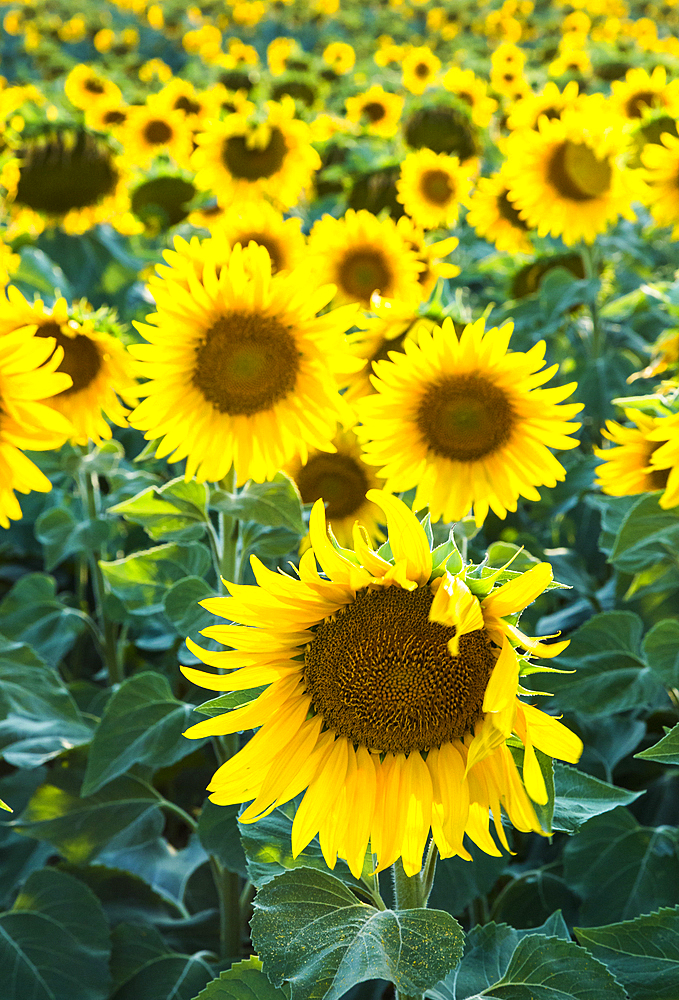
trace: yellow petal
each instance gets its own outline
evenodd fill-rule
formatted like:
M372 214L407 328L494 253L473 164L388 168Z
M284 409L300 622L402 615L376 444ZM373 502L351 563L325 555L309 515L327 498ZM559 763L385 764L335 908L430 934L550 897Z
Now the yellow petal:
M525 722L532 744L548 756L573 763L577 763L583 751L583 744L579 737L556 719L539 710L533 706L521 704Z
M505 637L495 666L493 670L484 695L483 711L493 713L501 711L516 696L519 677L519 665L516 653L507 638Z
M550 563L542 562L491 592L482 602L483 611L497 617L501 617L521 611L536 599L546 588L553 578L553 571Z
M372 489L365 495L385 512L387 520L389 542L395 563L402 559L407 559L407 570L409 579L421 585L428 582L432 569L431 551L425 531L415 515L405 503L386 491Z
M459 656L459 643L461 636L484 628L484 621L480 603L461 579L446 572L435 594L429 614L429 619L450 626L454 626L457 632L447 645L451 656Z
M324 762L311 782L299 807L296 812L292 829L292 851L294 859L300 854L318 832L325 817L332 812L333 802L337 794L337 790L343 787L347 771L349 748L349 743L344 737L340 737L332 745Z
M364 570L356 566L342 556L334 547L328 537L324 505L322 500L317 500L311 511L309 534L314 554L325 573L332 581L359 586L368 584L371 579L370 575ZM358 582L361 577L365 578L363 583Z

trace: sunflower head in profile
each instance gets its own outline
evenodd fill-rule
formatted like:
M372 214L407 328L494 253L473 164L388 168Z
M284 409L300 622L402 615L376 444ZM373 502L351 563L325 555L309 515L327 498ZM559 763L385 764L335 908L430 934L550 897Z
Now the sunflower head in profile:
M604 463L597 468L595 482L605 494L616 496L632 495L656 491L663 491L658 503L665 510L679 505L679 416L668 411L662 416L647 414L640 410L625 409L625 416L632 426L625 426L613 421L608 421L601 434L613 444L604 448L594 448L594 453Z
M628 70L624 81L615 79L611 84L611 95L608 101L612 110L628 120L637 120L645 118L651 113L660 111L674 119L679 118L679 80L667 81L666 67L657 65L650 74L644 68L636 67Z
M448 228L456 224L459 214L460 204L465 202L471 183L468 169L461 168L459 158L435 153L427 148L407 154L402 163L400 177L397 183L398 199L414 222L425 229Z
M513 253L531 253L533 248L528 238L530 228L509 199L509 189L501 171L488 177L480 178L470 199L466 222L473 227L478 235L493 243L499 251Z
M175 251L164 254L168 263L149 285L158 309L149 319L151 325L135 324L149 343L129 348L142 363L139 372L151 380L137 391L145 397L130 417L131 424L146 432L147 439L161 439L156 453L159 457L171 455L171 462L186 458L186 478L220 481L234 464L239 482L270 479L297 455L304 461L310 448L332 452L337 421L350 422L354 415L335 387L340 374L357 369L362 363L349 354L342 337L354 321L356 307L347 306L316 316L334 296L334 286L311 286L306 268L271 275L271 259L266 249L251 242L245 249L238 244L231 251L224 240L175 242Z
M375 292L386 298L405 300L418 300L422 297L417 277L422 267L411 248L407 247L395 223L389 217L381 221L368 211L348 209L343 218L338 220L327 215L314 224L308 242L309 258L320 281L329 281L336 285L338 301L361 303L364 307L368 307Z
M130 185L130 208L132 213L142 224L147 234L155 235L181 223L190 216L189 204L197 193L189 174L165 167L151 171L145 171L136 182Z
M347 121L353 124L362 126L368 134L377 135L384 138L390 138L396 134L405 101L402 96L385 91L380 85L373 85L365 92L345 99Z
M213 191L221 205L228 206L237 201L260 198L264 194L283 209L295 205L310 183L314 173L321 165L320 157L312 146L309 125L295 118L295 101L288 97L279 102L266 101L266 118L260 121L245 113L234 113L222 121L213 121L196 138L197 147L191 159L196 172L196 184L199 189Z
M69 385L46 398L41 397L46 404L68 421L71 429L68 436L73 443L85 444L90 440L98 443L113 436L107 418L119 426L127 426L126 411L119 398L119 394L132 401L136 384L133 372L133 361L116 335L116 321L106 310L97 312L69 307L65 299L59 298L49 310L40 299L29 303L15 286L8 286L5 298L0 296L0 338L15 330L35 326L35 338L51 343L49 359L56 358L55 371L68 376Z
M622 161L628 142L621 125L609 120L597 102L592 105L566 109L559 119L548 120L544 115L539 118L538 130L522 129L511 133L507 145L507 159L503 167L508 184L510 200L530 228L536 228L539 236L560 236L569 247L580 240L590 243L620 216L634 220L631 202L645 198L644 184L639 172L625 167Z
M466 109L443 104L433 104L421 107L414 111L404 124L404 137L408 146L413 149L426 148L436 153L443 153L450 156L457 156L461 164L469 167L472 172L477 169L480 146L476 127Z
M537 388L554 374L558 366L544 370L545 341L538 343L527 353L507 351L514 324L485 331L482 319L465 327L459 337L450 318L430 333L420 333L417 343L406 340L405 353L374 364L373 383L378 392L356 404L363 423L360 433L367 463L382 467L377 476L386 480L385 488L397 493L417 486L416 509L428 505L433 520L458 521L473 508L477 524L482 524L490 508L499 518L516 509L519 495L531 500L541 499L536 486L553 486L565 477L565 471L550 450L576 448L578 441L568 436L581 425L568 422L582 408L581 404L556 405L572 394L576 383L548 389Z
M236 624L215 624L202 633L232 649L212 653L186 641L203 662L229 671L219 674L182 667L188 680L213 691L245 690L266 684L265 691L237 710L196 724L185 734L192 739L258 729L245 748L218 769L208 788L216 805L250 801L240 822L254 822L304 791L292 828L292 852L296 857L318 833L325 862L333 869L339 855L358 878L368 848L378 871L401 859L407 875L417 874L430 831L442 856L471 858L462 841L465 834L486 853L500 855L490 831L490 812L501 845L510 847L502 824L501 806L518 830L542 832L533 805L548 800L535 749L564 760L577 761L583 747L579 739L556 720L525 701L519 678L529 656L554 657L567 643L546 644L524 634L514 623L519 613L552 583L551 565L541 562L522 575L505 568L484 572L463 563L451 545L432 552L423 527L402 500L375 489L367 497L386 513L391 555L381 556L370 546L366 531L356 524L352 549L338 547L327 533L322 500L313 506L310 523L311 548L301 557L298 578L271 572L253 556L252 566L258 586L227 585L232 596L201 602L209 611ZM524 746L523 777L519 775L506 741L514 734Z
M641 155L642 162L647 169L648 193L647 202L655 223L660 226L674 226L672 238L676 239L679 234L679 184L677 180L679 176L679 138L665 131L660 138L660 143L649 142L643 148Z
M441 62L428 46L416 46L409 49L401 62L402 74L402 82L404 87L413 94L420 95L434 84L437 75L441 67Z
M122 94L119 87L109 79L95 70L91 65L79 64L74 67L68 75L64 83L64 89L67 97L74 106L85 111L103 104L112 105L122 102Z
M301 230L302 221L298 216L284 219L283 215L266 201L238 203L225 210L218 222L217 227L219 234L224 237L230 248L239 243L246 247L251 241L264 247L271 258L272 273L291 270L300 264L306 255L306 242Z

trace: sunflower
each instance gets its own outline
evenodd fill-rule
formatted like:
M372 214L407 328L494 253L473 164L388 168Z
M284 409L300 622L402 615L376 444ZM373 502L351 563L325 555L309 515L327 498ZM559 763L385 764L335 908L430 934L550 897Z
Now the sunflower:
M272 273L284 270L290 270L299 265L306 255L306 241L301 231L302 219L295 217L286 219L266 201L238 203L225 210L218 223L219 234L224 236L230 248L239 242L243 247L253 242L265 247L271 259Z
M327 215L314 224L308 242L309 260L319 282L332 281L337 287L338 301L360 302L367 307L376 291L385 298L410 299L418 300L421 296L418 277L421 266L412 250L408 249L392 219L379 220L367 210L356 211L349 209L340 221Z
M163 105L169 110L182 112L188 125L195 130L203 127L207 120L218 115L222 93L216 88L199 93L189 81L174 76L157 95L159 107Z
M407 247L413 251L421 267L418 277L421 297L426 298L431 294L439 278L451 278L456 276L460 273L460 269L457 265L446 263L443 259L451 254L459 244L459 240L455 237L449 237L442 240L435 240L427 243L424 230L419 226L408 216L404 215L397 222L397 230Z
M536 130L539 117L543 115L550 119L560 118L563 111L567 108L578 106L579 86L576 80L571 80L561 92L554 82L548 82L540 94L529 94L514 103L507 118L507 127L511 130L528 127Z
M650 110L662 111L672 118L679 118L679 79L667 83L665 66L656 66L650 74L640 66L628 70L624 81L614 80L611 85L610 105L615 112L625 118L631 120L644 118Z
M6 286L10 280L11 276L17 269L20 265L21 261L20 255L15 253L9 245L0 240L0 287Z
M494 244L499 251L513 253L531 253L533 248L527 237L530 229L508 197L508 185L501 171L486 178L480 178L469 201L469 208L466 218L467 224L475 229L476 233Z
M303 503L308 504L321 500L325 502L329 526L340 546L351 546L353 527L358 519L363 526L372 542L382 541L384 536L380 528L383 518L381 510L366 498L366 493L379 485L372 468L363 461L361 449L353 432L345 430L338 433L333 441L336 451L332 453L314 450L310 452L306 462L294 461L285 470L297 485Z
M452 320L447 319L431 333L420 333L417 343L406 340L404 355L395 355L374 365L376 394L357 403L363 425L359 435L365 443L365 461L382 467L378 475L386 480L385 488L395 493L417 487L416 510L429 504L432 520L459 521L473 507L477 524L483 523L490 507L499 518L516 509L519 495L535 501L541 498L535 486L551 486L565 478L565 471L548 448L571 449L579 443L568 435L581 425L567 422L583 408L581 404L556 405L573 393L576 383L548 389L538 388L556 372L558 365L544 370L545 341L538 342L528 353L507 351L514 324L484 331L483 318L467 326L458 339Z
M537 229L539 236L560 236L566 245L572 245L581 239L590 243L620 216L634 221L631 201L644 197L643 184L638 171L624 168L622 158L628 140L620 127L594 108L565 109L560 119L548 120L544 115L539 118L537 130L523 129L511 133L507 145L507 158L504 167L511 202L529 226Z
M188 207L196 192L187 172L179 172L174 168L168 169L166 164L158 169L142 172L130 186L130 205L132 213L142 223L146 233L153 236L183 222L191 214Z
M460 203L464 203L471 184L468 170L461 168L459 158L435 153L425 148L408 154L402 162L400 177L396 184L398 191L397 199L416 223L426 229L453 227L458 220Z
M191 133L184 111L168 108L167 102L162 99L162 94L156 94L149 97L144 106L133 106L128 109L127 119L119 131L119 137L129 161L142 168L149 165L155 156L161 153L166 153L180 166L187 167L192 147Z
M63 416L71 426L69 437L74 444L86 444L89 439L99 444L102 439L111 439L112 433L104 414L119 426L127 426L125 415L127 411L121 404L117 393L130 396L135 385L132 361L123 345L112 335L96 328L97 314L77 318L64 298L59 298L49 310L40 299L30 304L17 288L10 285L6 291L6 298L0 297L0 339L19 329L35 326L35 338L49 338L52 348L49 355L57 358L56 371L68 375L70 384L47 397L42 395L43 402Z
M587 52L580 48L568 46L562 49L557 58L550 63L548 70L550 76L558 78L569 73L585 76L590 74L592 70L591 60Z
M343 42L332 42L324 49L322 57L324 62L338 75L343 75L351 71L355 64L356 57L355 52L352 46Z
M435 78L441 67L441 62L428 46L418 46L410 48L401 61L402 75L402 85L413 94L420 95L433 84Z
M529 655L553 657L568 643L545 644L522 633L511 621L552 582L551 566L544 562L493 589L493 577L481 581L468 566L453 575L431 551L423 528L403 501L375 489L367 497L385 511L392 551L388 560L375 553L358 524L354 531L354 551L336 549L327 533L322 500L313 505L310 526L311 547L301 559L298 579L267 570L254 556L251 562L258 586L227 585L232 596L201 602L208 610L237 624L211 626L203 633L233 649L210 653L187 639L187 644L205 663L230 670L226 675L182 667L188 680L214 691L245 690L266 684L266 690L239 709L198 723L184 734L192 739L258 728L247 746L218 769L209 786L211 800L219 805L251 801L239 820L252 823L304 791L292 827L292 850L295 858L317 834L327 866L333 868L339 855L359 878L368 848L379 871L401 858L406 875L417 874L430 831L442 857L470 857L463 844L464 833L486 853L500 855L489 830L491 813L500 843L509 849L501 818L501 805L516 829L542 832L531 801L544 804L548 797L534 749L574 763L583 749L580 740L556 720L521 700L520 673ZM514 733L525 746L522 779L506 742Z
M223 122L215 121L196 137L197 148L192 157L192 164L196 172L196 184L199 189L213 191L219 203L226 206L248 198L259 199L264 193L285 209L296 204L304 190L308 187L314 172L321 167L320 157L310 143L311 137L309 126L295 118L295 102L287 96L279 103L266 101L267 119L260 123L246 114L234 113Z
M106 102L99 102L85 111L85 121L88 128L95 132L110 133L115 136L128 119L129 108L121 102L116 101L112 103Z
M137 391L145 398L128 419L151 440L162 437L156 453L158 457L170 455L173 462L186 458L186 478L220 481L234 463L240 485L250 478L260 482L272 477L297 454L305 461L310 447L332 452L337 420L351 421L350 408L335 389L337 374L360 366L346 350L342 335L354 322L355 308L347 307L316 315L334 296L333 286L310 286L306 268L271 276L271 260L266 248L251 243L246 249L237 245L223 263L216 268L212 250L197 241L192 250L177 239L173 256L165 254L170 266L160 269L161 276L149 285L158 309L149 319L152 325L135 324L149 344L130 347L131 353L141 361L140 372L151 380Z
M661 135L662 144L648 143L642 150L641 159L647 170L647 178L649 189L647 201L654 221L660 226L674 226L672 238L676 240L679 235L679 139L667 132Z
M478 158L480 146L476 129L467 110L442 104L432 104L418 108L406 121L404 127L404 138L407 145L413 149L427 148L435 152L458 157L459 161L474 174L478 168Z
M613 447L594 448L594 454L604 462L596 471L597 478L595 482L605 494L616 496L632 495L662 490L663 494L658 502L664 510L679 505L679 415L656 416L646 414L639 410L625 409L625 417L635 426L627 427L613 421L608 421L601 434L613 443Z
M386 138L390 138L396 134L404 103L404 98L399 95L387 92L379 85L373 85L365 92L352 97L348 97L345 102L347 122L362 125L368 133Z
M52 483L24 453L23 449L34 451L59 448L73 431L69 422L40 401L62 391L67 391L71 381L68 375L57 371L61 355L53 340L42 340L33 336L31 327L1 333L0 338L0 526L8 529L10 519L19 520L22 513L14 491L28 494L31 490L50 492Z
M469 106L472 120L479 128L485 128L490 124L493 115L498 107L497 101L487 96L487 85L485 81L477 77L471 69L464 70L456 66L451 66L447 71L442 80L443 87Z
M67 97L74 106L85 111L100 104L114 104L122 102L122 93L117 85L96 71L91 65L79 64L74 67L68 75L64 83L64 89Z

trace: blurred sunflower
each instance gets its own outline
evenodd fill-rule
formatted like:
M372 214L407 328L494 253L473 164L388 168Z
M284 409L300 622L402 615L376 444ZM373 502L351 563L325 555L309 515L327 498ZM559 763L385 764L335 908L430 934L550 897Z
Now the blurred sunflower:
M264 193L285 209L293 206L310 183L313 174L321 165L320 157L310 143L311 137L309 126L295 118L295 102L287 96L279 103L266 101L267 117L260 124L246 114L234 113L223 122L213 121L196 138L197 147L192 158L192 165L196 171L196 184L199 189L213 191L219 203L225 206L249 198L260 199Z
M61 359L61 350L55 348L55 340L42 340L33 336L33 330L29 327L1 332L0 337L0 526L8 529L10 520L19 520L23 515L14 491L26 494L32 491L50 492L52 483L24 453L23 449L34 451L59 448L73 431L67 420L40 401L67 390L71 381L67 374L56 371Z
M494 244L499 251L513 253L531 253L533 248L527 236L530 229L508 197L508 185L501 171L488 177L479 179L469 202L469 208L466 218L467 224L475 229L476 233Z
M149 343L131 347L130 352L142 362L139 373L151 379L137 391L144 398L128 420L150 440L161 438L156 454L176 462L186 457L186 478L220 481L234 464L240 485L250 478L260 482L272 477L297 454L305 461L310 447L332 452L337 420L352 421L351 410L335 388L338 375L361 366L345 349L343 334L354 322L355 310L351 306L316 315L334 296L333 286L310 286L308 272L303 268L271 276L271 258L264 247L251 244L245 249L237 245L218 269L211 248L176 240L174 255L165 254L169 267L160 268L161 276L149 284L158 309L149 319L152 325L134 324Z
M614 421L608 421L601 434L612 443L614 447L594 448L594 454L604 462L597 468L595 484L599 486L603 493L614 496L632 495L663 490L659 503L664 510L679 505L679 415L654 416L635 409L625 409L625 416L634 426L624 426Z
M352 46L343 42L332 42L323 51L323 60L337 75L343 75L351 71L355 64L356 59L354 50Z
M292 825L292 850L295 858L318 833L325 862L333 869L338 856L345 859L355 877L360 876L368 847L381 871L401 857L406 875L417 874L430 831L442 856L471 858L462 843L465 832L485 853L500 855L489 831L490 811L500 843L509 850L500 807L519 830L542 832L531 801L546 803L547 793L534 748L574 763L582 751L581 741L555 719L519 699L521 666L529 655L553 657L568 643L546 644L523 634L511 621L552 582L551 567L545 562L495 588L463 569L454 576L432 555L423 527L403 502L376 489L367 496L385 512L392 554L388 560L375 553L357 524L353 552L336 549L327 534L322 501L315 503L310 522L311 549L301 558L298 579L270 571L254 556L251 560L258 586L227 585L232 596L201 602L209 611L238 624L211 626L202 633L233 649L210 653L187 639L188 646L206 663L230 670L224 675L182 667L187 679L210 690L229 691L268 685L264 692L239 709L192 726L185 735L194 739L258 728L247 746L218 769L209 786L211 800L219 805L251 801L240 822L253 822L305 791ZM514 733L525 746L522 779L505 741ZM326 575L318 575L316 559Z
M290 270L299 265L306 255L306 241L301 231L302 219L295 217L286 219L267 202L262 201L237 203L225 210L218 223L219 234L225 238L231 248L237 243L246 246L252 241L266 248L271 259L272 273L284 270Z
M513 104L507 118L507 125L509 129L514 130L521 128L537 128L538 119L543 114L549 119L560 118L563 111L567 108L578 106L579 86L577 81L571 80L561 92L556 84L551 81L546 84L542 92L538 94L528 94L517 101Z
M412 250L406 246L395 223L389 217L381 221L366 210L355 211L350 208L340 220L327 215L314 224L308 242L309 259L319 282L331 282L337 286L337 301L358 302L367 307L374 292L384 297L405 300L421 298L418 277L421 266Z
M443 259L451 254L459 244L458 237L449 237L442 240L433 240L427 244L424 230L419 226L408 216L404 215L397 221L397 230L407 247L413 251L421 267L418 277L421 297L425 299L431 294L439 278L449 278L457 276L460 272L460 268L456 265L447 262Z
M91 65L79 64L74 67L68 75L64 83L64 89L67 97L74 106L85 111L101 104L113 105L122 102L122 94L120 89L117 85L94 69Z
M68 375L70 384L47 397L42 395L45 405L57 411L68 421L71 429L68 436L73 443L84 444L91 440L98 444L103 439L110 439L112 435L106 416L119 426L128 426L125 417L127 411L118 398L118 393L133 400L136 383L133 373L133 362L120 340L95 327L96 314L77 319L64 298L59 298L49 310L39 298L30 304L17 288L10 285L6 291L6 298L0 297L0 340L13 331L35 326L35 338L48 338L52 346L48 356L56 358L56 372Z
M127 120L129 108L121 102L108 103L103 101L85 110L85 121L88 128L96 132L110 133L115 136L120 128Z
M592 70L592 64L589 54L583 49L571 46L567 46L562 48L557 58L550 63L548 70L550 76L558 78L570 73L580 76L588 76Z
M676 240L679 235L679 185L677 181L679 177L679 139L666 131L660 136L662 144L649 143L644 146L641 155L642 162L647 169L648 192L647 203L654 221L660 226L674 226L672 238Z
M119 139L125 150L126 159L138 167L144 167L149 165L155 156L161 153L167 153L179 166L187 167L192 148L191 130L188 125L183 111L169 108L160 93L149 97L143 106L131 106L128 110L126 121L119 130Z
M679 80L674 80L668 83L665 66L656 66L650 75L644 68L636 67L628 70L624 81L618 80L612 81L609 102L612 109L623 117L631 120L644 118L652 110L661 110L672 118L679 118Z
M464 203L471 184L468 170L461 167L458 158L436 153L424 148L407 155L401 165L400 177L396 184L398 191L397 200L403 204L406 212L417 224L426 229L453 227L458 220L460 203Z
M358 402L357 407L363 425L358 435L365 443L365 459L369 464L383 466L377 475L386 480L385 488L395 493L417 487L416 510L429 504L432 520L458 521L473 508L477 524L483 524L490 507L499 518L516 509L519 496L536 501L541 498L535 486L551 486L565 478L565 471L549 449L572 449L579 443L568 435L581 425L567 422L582 409L582 404L556 405L573 393L576 383L549 389L536 388L553 376L558 366L539 371L544 367L545 341L540 341L528 353L507 351L514 324L484 331L483 319L467 326L458 338L452 320L447 319L430 333L420 332L417 343L406 339L405 353L374 364L373 384L378 392Z
M380 85L372 85L367 92L346 98L345 104L347 121L364 127L368 133L386 138L390 138L396 134L403 107L405 102L402 96L385 91Z
M427 148L436 153L444 153L451 156L457 156L459 160L471 173L475 173L479 167L478 156L481 149L476 128L467 109L453 107L441 104L423 105L414 111L405 122L403 130L406 144L413 149Z
M485 81L477 77L473 71L469 69L464 70L456 66L451 66L441 80L443 87L469 106L472 120L479 128L486 128L490 123L494 114L498 107L498 102L487 96L487 85Z
M197 91L192 83L179 77L173 77L164 87L157 96L159 106L164 104L169 110L182 112L189 127L194 130L200 129L208 119L218 116L222 92L215 88L205 91Z
M441 62L428 46L416 46L408 50L401 62L403 86L413 94L420 95L434 83L435 78L441 67Z
M597 114L595 108L565 109L560 119L549 120L543 115L538 119L538 130L522 129L511 134L507 143L507 158L504 167L511 202L531 228L536 228L539 236L560 236L569 247L580 240L590 243L620 216L635 220L631 203L645 196L640 172L625 167L622 160L628 141L621 128L602 112Z

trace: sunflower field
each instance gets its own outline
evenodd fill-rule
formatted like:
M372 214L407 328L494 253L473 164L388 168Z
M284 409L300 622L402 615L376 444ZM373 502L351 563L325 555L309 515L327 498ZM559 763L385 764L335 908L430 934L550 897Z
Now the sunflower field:
M679 997L679 0L201 0L0 0L0 1000L649 1000Z

